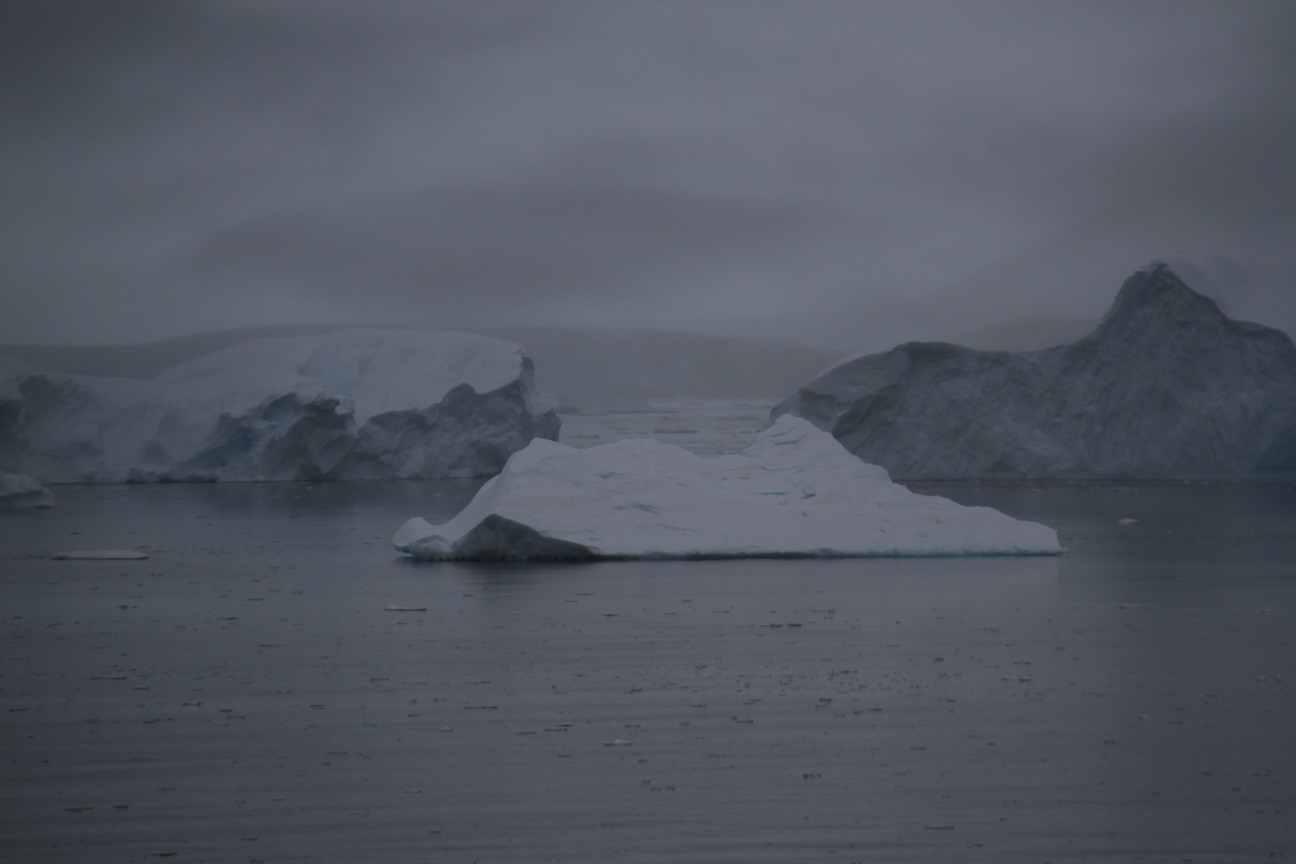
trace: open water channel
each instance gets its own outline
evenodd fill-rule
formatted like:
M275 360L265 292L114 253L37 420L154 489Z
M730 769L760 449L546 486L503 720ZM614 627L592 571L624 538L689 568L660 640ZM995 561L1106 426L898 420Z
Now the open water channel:
M1055 526L1069 552L1058 558L644 562L536 565L417 563L396 554L388 538L409 515L446 519L471 496L477 482L58 486L54 511L0 514L0 861L19 862L874 862L1257 862L1296 857L1296 489L1275 486L1181 487L922 488ZM626 421L700 431L656 434L708 437L681 409L636 421L586 417L568 427L595 437ZM146 561L51 561L52 553L104 547L146 549ZM709 406L706 415L731 432L756 414Z

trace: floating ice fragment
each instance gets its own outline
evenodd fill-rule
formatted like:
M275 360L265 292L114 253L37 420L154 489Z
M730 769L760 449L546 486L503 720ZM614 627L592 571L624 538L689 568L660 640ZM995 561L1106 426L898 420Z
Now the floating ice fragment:
M80 550L58 553L51 556L51 560L143 560L148 558L147 554L141 550L123 549L93 549L89 550Z

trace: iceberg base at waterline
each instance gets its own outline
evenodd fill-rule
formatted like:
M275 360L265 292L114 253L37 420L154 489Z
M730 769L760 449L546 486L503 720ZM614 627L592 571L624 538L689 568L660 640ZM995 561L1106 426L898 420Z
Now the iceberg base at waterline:
M944 498L917 494L891 481L886 471L850 455L832 436L800 418L784 414L742 453L704 459L679 447L650 440L625 440L582 450L540 439L512 455L501 473L487 482L461 512L441 526L416 517L403 524L392 540L397 549L419 558L438 560L649 559L997 555L1041 555L1061 553L1055 530L1037 523L1019 521L991 508L963 506Z
M46 509L54 506L53 495L48 489L29 476L0 473L0 510L13 510Z

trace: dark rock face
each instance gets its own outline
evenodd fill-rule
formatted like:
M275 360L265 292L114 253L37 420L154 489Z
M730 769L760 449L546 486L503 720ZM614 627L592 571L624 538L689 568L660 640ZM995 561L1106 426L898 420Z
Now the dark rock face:
M851 452L906 479L1030 478L1221 478L1296 471L1296 348L1282 331L1228 319L1213 301L1189 289L1168 266L1158 262L1131 275L1097 328L1078 342L1038 351L1014 353L973 350L943 343L907 343L887 352L855 358L827 371L774 408L772 415L795 413L832 432Z

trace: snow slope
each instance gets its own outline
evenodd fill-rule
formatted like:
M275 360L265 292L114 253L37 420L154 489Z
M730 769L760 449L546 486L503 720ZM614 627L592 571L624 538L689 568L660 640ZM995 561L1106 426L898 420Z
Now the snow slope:
M1191 290L1166 264L1158 262L1132 274L1095 330L1076 342L1043 350L1017 353L980 351L943 343L906 343L886 352L852 358L818 376L772 410L772 417L794 413L829 431L856 455L904 478L1216 478L1296 471L1296 348L1282 331L1229 319L1211 300Z
M450 521L437 527L420 518L410 519L392 539L397 549L425 559L663 558L1049 554L1060 552L1055 531L1037 523L1021 522L989 508L961 506L946 499L916 494L892 482L884 470L857 460L828 435L800 418L781 417L742 453L705 459L675 446L645 439L624 440L581 450L539 439L511 457L501 474L487 482L469 504Z
M180 364L151 381L67 375L0 358L0 469L34 475L44 482L76 482L418 478L489 475L497 472L509 455L537 436L556 438L559 420L534 395L531 362L516 344L463 333L358 329L318 335L248 341Z

